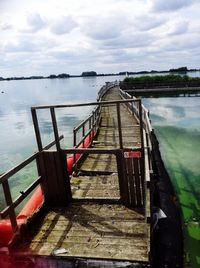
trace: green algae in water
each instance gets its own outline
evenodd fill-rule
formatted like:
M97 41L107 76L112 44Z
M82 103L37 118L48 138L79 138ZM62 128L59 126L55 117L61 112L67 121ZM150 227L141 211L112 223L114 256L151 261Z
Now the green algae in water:
M178 197L184 222L184 235L185 239L184 242L186 254L186 267L190 267L195 268L200 267L200 152L200 130L195 130L175 127L173 126L155 126L156 134L160 142L160 147L163 159L173 183Z

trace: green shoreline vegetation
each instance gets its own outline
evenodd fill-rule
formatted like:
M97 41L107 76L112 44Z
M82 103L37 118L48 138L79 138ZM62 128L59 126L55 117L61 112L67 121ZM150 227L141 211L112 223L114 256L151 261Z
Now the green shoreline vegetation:
M200 77L191 77L184 74L180 75L176 74L169 74L167 75L159 75L149 76L149 75L137 77L126 77L120 84L121 89L129 91L131 95L132 94L137 97L152 97L156 98L161 97L175 97L182 96L188 95L186 96L196 95L200 95Z
M167 75L162 75L150 76L132 77L126 77L123 82L132 84L137 83L144 83L148 82L152 83L157 82L164 82L162 83L169 82L182 82L199 81L200 83L200 77L190 77L186 75L178 75L171 74Z

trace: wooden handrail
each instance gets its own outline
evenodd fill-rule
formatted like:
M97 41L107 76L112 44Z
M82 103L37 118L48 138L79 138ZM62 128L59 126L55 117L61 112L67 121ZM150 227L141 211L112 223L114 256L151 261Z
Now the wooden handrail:
M7 206L4 210L0 212L1 218L5 218L11 211L12 210L18 206L34 189L40 184L41 180L41 175L37 180L32 183L26 190L19 192L22 194L20 195L12 202L10 206Z
M68 148L66 149L61 149L61 151L65 154L77 153L84 154L82 153L97 154L117 154L118 151L122 149L106 149L90 148ZM123 150L128 152L131 151L141 151L141 148L123 148Z
M97 106L88 117L77 126L73 129L73 144L76 148L77 147L82 143L83 143L85 138L91 133L93 129L97 127L99 118L99 107ZM77 133L82 127L82 136L81 140L77 142ZM89 122L89 128L87 132L85 134L85 127L88 122Z
M26 159L21 163L4 173L0 175L0 184L7 180L8 178L12 176L18 172L23 168L32 162L32 161L36 159L38 152L35 153ZM48 150L50 148L55 145L55 141L52 142L48 144L48 145L44 147L44 150ZM60 140L64 138L64 137L62 134L59 138Z
M0 213L0 218L4 218L9 215L10 220L12 227L13 232L16 232L18 228L17 223L15 211L14 209L40 184L42 178L39 176L28 188L23 191L21 191L21 194L13 201L12 202L12 198L9 185L8 183L8 179L26 166L36 159L38 155L38 151L36 153L29 157L24 161L18 165L8 171L4 173L0 176L0 184L2 184L6 202L7 207L2 211ZM44 147L46 151L47 150L56 144L56 141L53 141L46 146ZM59 140L63 138L63 135L59 137Z
M76 107L93 106L103 106L113 104L120 103L133 102L137 102L141 99L137 98L139 99L131 98L133 99L125 100L119 100L107 101L93 102L85 103L69 104L50 105L39 106L35 106L31 107L31 110L43 109L58 108L71 108Z
M9 177L13 176L15 174L23 168L29 164L34 160L36 159L37 153L34 154L18 165L14 167L8 171L4 173L4 174L0 176L0 184L1 184L6 181L7 181Z
M75 127L74 128L75 131L77 131L85 124L86 124L93 115L92 114L90 115L84 120L79 123L80 124Z

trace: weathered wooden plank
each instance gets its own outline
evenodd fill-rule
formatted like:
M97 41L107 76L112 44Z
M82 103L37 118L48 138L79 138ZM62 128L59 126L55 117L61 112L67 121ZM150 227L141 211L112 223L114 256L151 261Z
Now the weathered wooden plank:
M132 159L130 158L129 160L129 158L125 160L126 164L127 171L127 175L129 183L129 200L130 204L132 207L136 206L136 191L135 186L134 173Z
M80 170L87 171L102 171L115 173L117 172L117 168L116 159L115 161L108 157L106 161L102 161L98 155L97 157L92 159L93 158L87 158L83 163L80 168Z
M105 175L87 176L78 176L76 177L72 176L70 182L71 180L71 184L76 185L80 184L78 183L85 184L83 183L88 183L92 182L94 185L97 184L101 184L103 185L108 183L111 184L117 184L118 186L118 176L117 174L114 174L110 175Z
M55 151L44 151L39 153L38 162L38 164L39 172L42 177L42 185L44 193L45 199L46 204L54 206L58 205L62 205L66 204L67 205L70 199L70 188L68 185L68 177L66 173L65 175L64 169L64 165L63 160L59 152Z
M134 174L135 178L136 194L137 206L140 207L142 206L142 199L143 201L142 197L141 192L142 191L141 186L142 188L141 184L140 177L139 173L140 175L139 166L139 159L137 158L133 158Z
M34 254L37 249L37 255L46 256L51 256L58 247L57 244L63 248L66 249L66 253L60 254L57 256L62 257L73 257L94 258L105 259L122 260L126 260L144 262L148 262L148 256L147 247L145 244L140 246L136 244L131 245L125 247L124 245L118 245L120 244L109 246L111 245L102 245L98 242L90 244L92 245L83 247L83 244L67 243L63 243L55 242L53 243L43 243L45 244L34 243L30 245L30 246L25 253L24 249L22 254L27 255L31 250Z
M107 199L120 198L119 191L118 189L103 190L103 189L96 190L92 189L72 189L72 196L75 200L77 198L81 199L84 198L93 199L91 198L98 199L96 198L103 199Z
M34 229L25 236L17 249L15 253L22 254L29 253L38 255L51 256L55 249L62 248L66 248L66 253L58 255L62 257L79 257L90 258L113 259L140 261L148 261L147 227L147 224L143 221L144 217L140 214L122 205L101 205L88 203L90 204L73 204L66 208L58 209L49 212L40 226L34 226Z
M26 235L23 242L18 250L23 254L32 252L32 254L47 256L54 254L54 250L60 248L66 248L66 253L60 255L61 257L96 258L118 260L127 260L143 262L148 262L149 240L149 226L145 221L145 216L138 212L121 205L94 203L82 203L76 200L76 203L69 205L65 208L52 209L43 219L40 226L34 226L33 230ZM125 199L131 194L131 201L133 206L142 207L142 202L141 167L139 159L127 160L127 166L129 181L127 181L123 157L118 157L119 151L113 148L126 147L130 150L134 148L140 148L143 143L140 134L142 127L126 105L120 105L120 109L121 127L119 132L117 125L117 109L113 102L106 102L107 106L101 108L101 121L99 133L95 138L96 140L88 151L89 154L86 159L80 166L80 171L86 171L91 172L99 171L114 172L114 177L110 174L106 176L87 176L71 177L71 185L73 196L78 199L92 197L101 199L106 198L112 198L120 194L124 203L128 204ZM55 191L58 191L58 184L62 185L63 171L59 171L59 159L51 155L48 160L54 163L56 171L52 172L51 167L45 174L49 176L58 177L57 184L54 184ZM121 98L117 90L113 90L104 97L107 101ZM106 152L109 147L113 151ZM118 105L118 120L119 118L119 103ZM101 151L97 148L105 148ZM94 115L91 120L94 122ZM80 153L84 153L84 150L80 151ZM73 153L72 148L70 153ZM130 193L128 190L129 185Z
M67 173L66 164L66 155L64 154L60 154L54 153L55 165L58 181L59 187L60 185L60 189L62 189L61 194L62 192L61 197L62 197L61 204L68 203L71 201L72 197L69 174Z
M150 189L148 188L146 188L145 204L145 218L146 222L150 223L151 215L151 204L150 193Z
M49 234L48 232L50 227L52 223L50 221L43 224L41 228L34 228L35 235L31 239L32 241L36 239L42 239L44 237L57 236L55 237L61 236L61 233L67 237L73 237L71 236L80 237L87 237L89 234L96 237L97 236L105 238L110 238L114 239L119 237L123 238L132 239L137 239L146 238L146 229L147 225L144 223L139 221L135 221L131 220L123 222L123 220L118 221L114 220L97 222L99 221L87 221L89 222L81 221L75 221L71 224L72 219L60 221L60 218ZM66 226L70 224L71 228L66 231ZM30 236L23 236L28 240ZM46 236L46 232L48 235Z
M111 188L114 189L118 189L119 191L119 184L117 183L107 183L102 184L90 182L86 183L82 183L78 184L77 185L78 181L75 185L74 182L71 182L71 186L75 189L83 189L87 188L88 185L90 185L90 189L98 190L102 190L107 188L107 189Z
M119 244L122 246L129 246L133 243L133 239L128 237L120 237L122 236L117 237L107 236L109 237L102 236L104 237L98 236L91 236L91 233L87 233L82 235L79 232L79 236L76 236L75 232L71 235L72 234L67 234L67 235L62 237L60 233L60 232L55 233L51 233L51 235L44 239L39 237L35 237L32 243L50 243L58 241L62 238L62 242L65 243L73 245L74 244L82 244L83 247L88 247L86 246L93 247L98 241L98 245L104 245L117 246L115 245ZM137 244L137 247L142 246L144 247L145 245L142 239L140 238L144 237L142 234L142 236L135 234L134 243L136 247Z
M66 209L61 207L61 208L58 209L54 208L55 209L52 208L48 215L57 215L58 211L61 215L67 215L72 213L76 213L74 214L78 215L82 214L82 210L87 211L89 212L87 213L94 212L91 215L98 213L98 215L100 215L109 216L106 214L114 215L118 216L123 215L122 217L124 217L124 214L131 215L135 217L137 217L136 216L144 219L144 216L133 209L131 209L121 204L113 204L115 205L110 204L110 205L105 204L87 203L71 203Z
M46 193L46 189L44 190L45 200L46 204L56 204L57 200L57 195L58 191L57 184L57 180L55 172L55 165L54 161L51 161L50 155L48 152L44 153L43 154L45 171L46 175L47 176L42 179L46 181L46 185L48 189L48 194ZM53 175L52 172L52 171L54 171Z

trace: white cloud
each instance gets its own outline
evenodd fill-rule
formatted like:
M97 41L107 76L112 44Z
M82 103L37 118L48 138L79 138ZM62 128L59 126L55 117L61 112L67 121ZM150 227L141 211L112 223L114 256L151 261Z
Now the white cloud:
M182 65L191 68L199 68L200 56L199 51L200 6L197 0L166 0L84 0L58 0L48 0L48 2L39 0L2 0L0 4L1 17L0 22L0 33L1 37L0 48L0 76L23 76L35 74L48 75L52 73L60 73L65 72L79 74L87 68L99 72L116 72L122 69L133 71L157 69L167 69Z
M161 26L165 23L167 19L163 17L158 17L150 15L149 15L146 14L141 16L136 19L137 28L141 31L148 31L156 28Z
M196 0L155 0L153 1L152 2L153 10L156 11L168 12L169 11L175 11L188 6L192 5L195 1Z
M4 31L11 30L13 28L12 24L0 22L0 30Z
M35 32L40 30L45 27L46 23L45 23L44 19L42 19L40 14L38 13L34 13L30 14L27 18L27 21L30 28L29 29L30 32Z
M147 47L151 45L154 40L154 36L146 32L138 32L134 33L130 32L128 34L124 34L121 36L115 39L111 40L107 40L103 42L103 47L109 49L114 49L125 48L130 49Z
M70 32L75 28L78 26L77 22L75 22L75 20L70 16L64 16L60 18L59 18L53 22L53 23L50 29L51 29L52 33L57 34L55 35L60 35L65 34Z
M171 28L169 32L170 35L178 35L186 33L188 30L189 25L188 21L178 21L180 22L176 22Z

